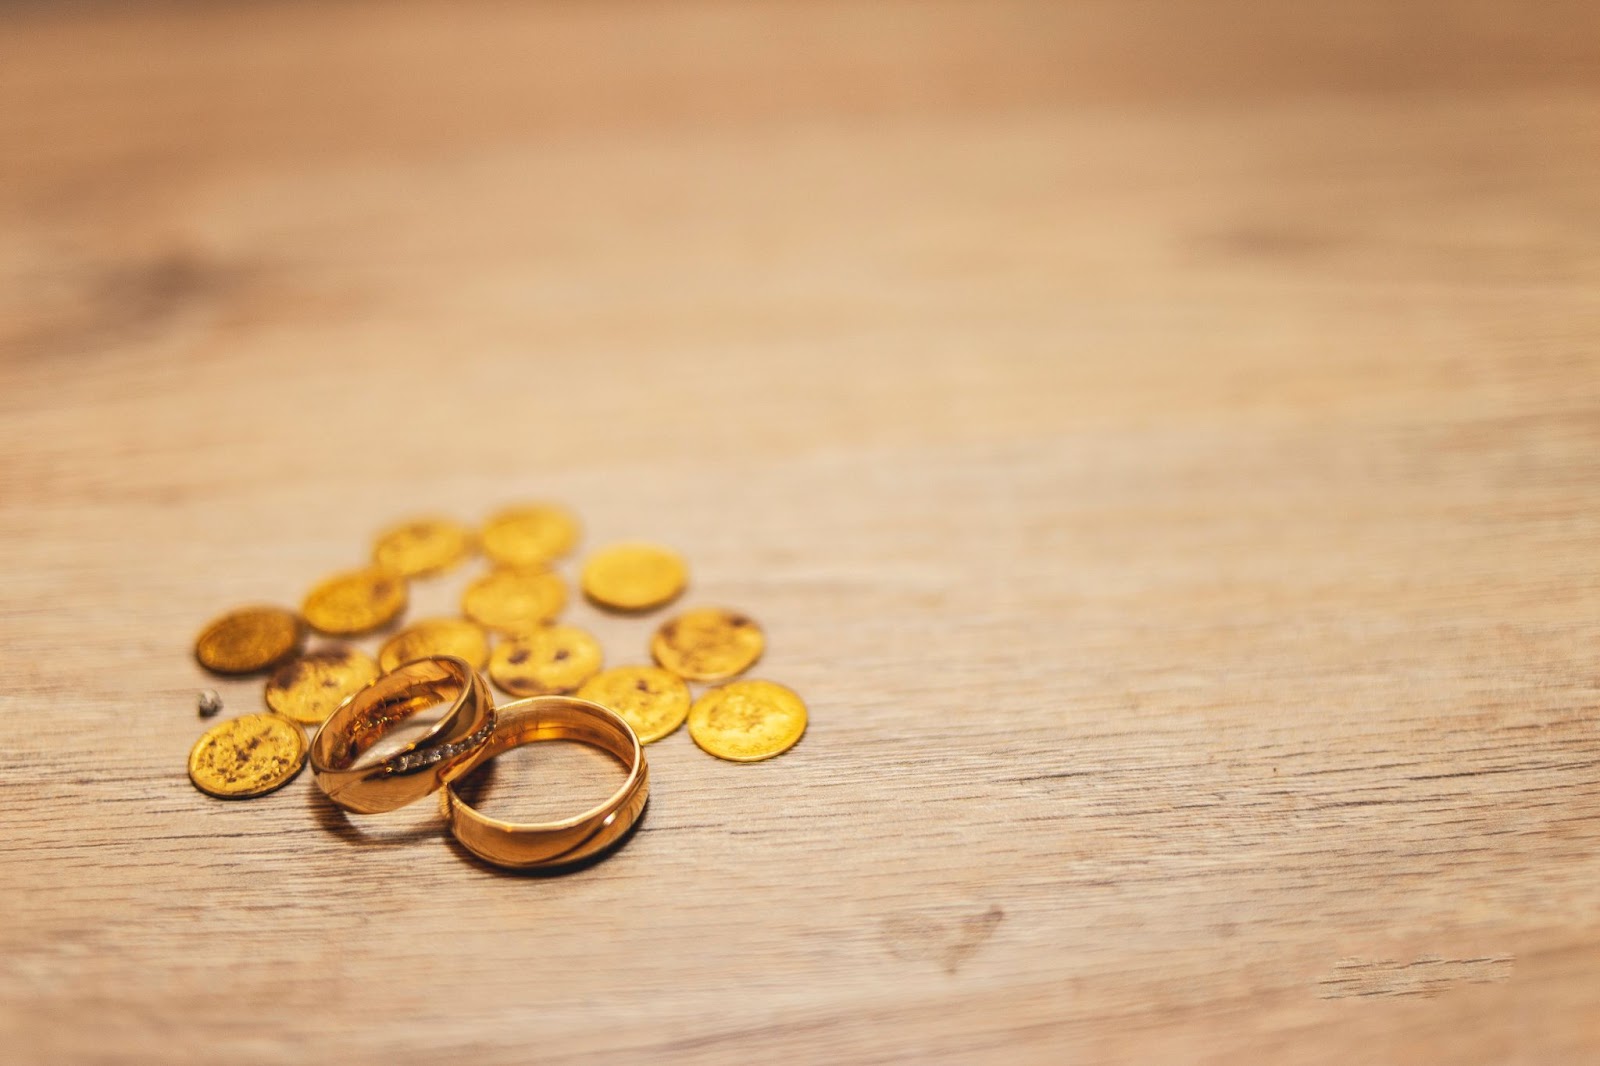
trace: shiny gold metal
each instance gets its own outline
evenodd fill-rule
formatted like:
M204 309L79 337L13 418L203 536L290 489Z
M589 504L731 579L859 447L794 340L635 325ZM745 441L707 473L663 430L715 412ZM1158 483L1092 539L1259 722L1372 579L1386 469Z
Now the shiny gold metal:
M299 649L304 637L304 627L299 617L286 609L273 606L250 606L231 611L211 621L196 639L195 657L206 669L223 674L245 674L266 670L291 656Z
M307 752L306 738L300 726L275 714L255 713L224 721L211 727L195 742L188 759L188 773L193 784L201 791L220 798L241 799L263 795L283 786L296 776L304 764Z
M363 634L382 627L392 621L405 609L407 602L407 586L404 578L382 567L374 566L336 574L319 583L307 596L302 607L302 615L312 627L326 634L343 636Z
M782 754L798 742L807 727L807 707L793 691L775 683L758 680L736 681L705 693L693 704L688 719L690 734L697 745L712 755L731 761L749 762L758 761Z
M649 610L666 604L682 593L687 583L687 567L681 556L666 547L644 543L623 543L609 546L594 553L585 562L581 577L582 588L588 598L601 607L632 612Z
M523 632L548 622L559 614L566 602L566 586L558 574L535 568L522 569L502 567L494 570L473 581L465 590L462 601L463 614L489 628L504 632Z
M649 744L674 732L687 718L692 696L687 685L680 677L665 669L649 666L625 666L604 671L583 684L577 693L578 698L601 704L622 716L633 729L642 744Z
M326 719L310 743L310 759L316 783L338 806L356 813L377 813L397 809L434 791L469 768L492 733L496 719L492 696L486 683L464 660L441 656L412 661L379 678L344 702ZM368 753L386 736L423 710L448 703L448 711L418 738L386 756L373 757Z
M374 563L408 578L441 573L461 563L471 555L475 546L475 536L471 529L453 520L442 518L417 518L393 526L381 533L376 540L373 552Z
M535 504L506 509L496 514L486 523L481 535L485 554L497 564L514 567L530 567L541 566L570 552L579 538L579 523L567 509L551 504Z
M490 655L489 675L494 684L510 695L522 697L567 693L576 689L599 670L603 662L603 651L594 637L581 629L563 624L543 627L503 640Z
M689 610L662 624L652 638L649 648L656 662L679 676L691 681L721 681L741 673L758 660L765 647L764 633L754 621L741 613L722 608L704 607Z
M620 840L637 819L648 799L648 768L642 747L625 719L601 705L570 697L544 696L510 703L501 708L498 723L476 766L512 748L541 740L570 740L596 747L616 758L627 771L627 778L613 795L596 807L568 819L546 823L514 823L487 817L465 803L454 786L447 784L440 795L441 809L455 838L474 855L498 866L515 869L546 869L564 866L597 855Z
M379 673L378 665L370 656L350 646L334 645L309 652L279 667L266 684L264 701L271 710L301 724L315 726L323 722L342 701L375 679Z
M490 641L482 626L470 620L446 617L417 620L387 640L379 651L378 666L386 674L407 661L431 656L448 655L463 659L475 669L482 670L488 661Z

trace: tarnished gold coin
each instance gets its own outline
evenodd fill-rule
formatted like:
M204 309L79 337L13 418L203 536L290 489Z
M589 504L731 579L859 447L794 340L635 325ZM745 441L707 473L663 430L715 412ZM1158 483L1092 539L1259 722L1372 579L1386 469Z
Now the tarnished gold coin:
M482 626L475 622L458 618L440 617L421 620L411 624L389 639L380 649L378 663L383 673L387 673L406 662L421 658L441 655L458 657L466 661L476 670L482 670L489 657L489 639Z
M733 677L747 669L758 660L765 647L764 633L754 621L741 613L721 608L708 607L691 609L663 623L651 640L650 649L656 662L681 677L695 681L717 681Z
M224 721L207 730L195 744L189 755L188 772L192 782L201 791L217 797L235 799L255 797L272 791L291 781L303 766L307 751L307 742L301 727L278 714L256 713Z
M195 656L202 666L214 672L228 674L252 673L270 668L294 654L299 648L304 636L304 627L299 617L284 608L269 606L249 606L231 611L209 623L196 639Z
M521 632L543 624L557 616L565 605L566 587L559 575L543 569L501 567L475 580L464 591L462 602L463 614L489 628L505 632Z
M379 535L374 545L373 558L376 564L407 577L440 573L459 564L471 555L475 544L473 531L458 522L440 518L418 518L393 526Z
M569 553L579 538L578 520L566 509L550 504L535 504L506 509L496 514L486 524L481 533L485 555L500 565L516 567L540 566Z
M265 702L270 709L294 721L308 725L318 725L328 717L345 698L364 687L379 676L378 664L369 656L357 649L342 644L313 650L279 667L265 686Z
M408 597L405 578L381 567L374 566L333 575L314 587L307 596L302 607L302 615L313 628L330 635L357 635L380 628L393 620L405 609Z
M583 684L576 696L608 707L624 718L634 730L641 744L651 743L672 733L683 723L689 712L691 696L687 683L674 674L658 667L642 666L626 666L604 671Z
M602 666L603 652L595 638L581 629L563 625L543 627L503 641L491 653L488 669L491 680L506 693L518 697L570 693L595 674Z
M731 761L752 762L774 757L788 750L800 739L807 726L807 710L802 700L791 690L772 682L756 680L734 682L706 693L693 704L688 717L689 732L697 745L712 755Z
M687 583L687 567L680 555L665 547L643 543L623 543L606 547L592 554L584 564L581 577L583 591L597 605L622 611L644 611L664 605L680 595Z

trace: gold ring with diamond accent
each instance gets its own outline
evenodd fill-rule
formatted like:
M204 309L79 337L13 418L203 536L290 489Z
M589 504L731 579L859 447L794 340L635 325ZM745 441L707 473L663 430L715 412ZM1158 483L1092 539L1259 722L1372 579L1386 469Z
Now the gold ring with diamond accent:
M408 662L348 697L323 723L310 743L310 761L316 783L340 808L363 814L391 811L426 796L470 769L495 728L496 717L492 695L484 679L462 658L437 655ZM381 739L421 711L448 702L448 711L415 741L382 758L363 758Z
M515 869L546 869L575 863L597 855L620 840L639 817L648 799L648 766L639 740L624 718L598 704L568 696L541 696L509 703L498 709L496 726L474 766L516 747L541 740L570 740L598 748L620 761L628 776L614 794L596 807L570 818L548 823L515 823L489 818L464 802L453 785L447 782L440 796L441 809L455 838L474 855L497 866Z

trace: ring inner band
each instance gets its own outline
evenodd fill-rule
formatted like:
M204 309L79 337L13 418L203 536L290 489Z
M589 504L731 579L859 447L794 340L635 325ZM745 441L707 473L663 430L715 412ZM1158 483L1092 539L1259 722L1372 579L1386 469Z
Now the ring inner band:
M450 705L459 699L465 686L462 679L449 675L441 665L439 676L419 677L413 683L352 710L330 750L324 752L324 765L330 770L346 770L355 768L361 757L398 726L421 711L441 705Z
M565 740L578 742L604 751L618 761L626 771L634 768L635 737L607 719L585 716L575 716L568 712L547 709L530 711L503 713L495 730L485 747L480 763L512 749L539 741Z

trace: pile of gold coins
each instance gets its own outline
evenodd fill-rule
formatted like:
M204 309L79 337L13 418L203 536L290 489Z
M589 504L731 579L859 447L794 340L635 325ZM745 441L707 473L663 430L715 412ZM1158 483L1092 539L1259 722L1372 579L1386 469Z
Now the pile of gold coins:
M798 742L807 725L807 709L795 692L767 680L733 680L757 662L766 647L764 631L746 614L720 607L692 607L661 623L649 641L649 662L605 668L603 646L590 632L558 621L569 599L567 581L552 567L577 547L580 526L573 514L556 505L536 504L501 510L478 531L450 519L418 518L385 530L375 539L371 564L330 576L309 590L298 612L275 606L244 606L215 619L199 634L194 651L201 666L220 675L267 674L263 711L223 721L202 734L189 755L189 776L199 790L225 799L261 796L293 780L308 758L307 728L316 730L342 707L405 665L440 656L461 660L515 700L564 695L601 706L623 719L640 745L659 741L685 724L698 747L722 759L751 763L781 754ZM646 543L618 543L595 550L582 561L579 583L584 596L600 609L632 615L653 611L678 600L689 584L683 557L668 548ZM459 616L422 618L395 630L408 606L411 583L458 568L481 550L490 567L466 586ZM373 657L342 639L388 633ZM341 640L307 650L308 632ZM218 709L214 693L201 699L202 715ZM689 684L722 683L694 698Z

